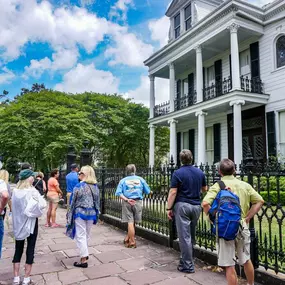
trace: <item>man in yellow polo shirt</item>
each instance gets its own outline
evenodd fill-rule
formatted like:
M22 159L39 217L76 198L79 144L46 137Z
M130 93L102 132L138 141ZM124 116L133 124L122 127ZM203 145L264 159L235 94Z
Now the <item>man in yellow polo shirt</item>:
M229 159L223 159L220 163L219 168L219 172L222 177L222 180L229 189L239 197L242 213L242 220L241 222L242 228L239 232L236 240L229 241L219 238L217 246L218 254L218 265L225 268L228 285L237 285L238 283L235 267L236 252L237 254L239 264L244 266L244 270L247 278L248 285L254 285L254 269L250 257L250 232L248 228L249 222L261 208L264 202L261 196L253 189L251 185L234 177L235 169L235 164ZM207 215L216 196L220 190L218 183L215 183L209 190L202 203L203 210Z

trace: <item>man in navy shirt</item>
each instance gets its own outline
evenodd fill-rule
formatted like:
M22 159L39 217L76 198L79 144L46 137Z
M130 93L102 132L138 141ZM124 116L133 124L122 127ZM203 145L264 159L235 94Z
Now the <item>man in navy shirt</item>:
M181 252L180 261L177 269L182 272L191 273L195 273L193 257L193 246L195 243L195 232L197 223L201 213L200 198L201 191L206 192L207 190L205 174L199 169L192 166L193 155L190 150L185 149L180 152L180 159L182 167L174 172L171 181L171 188L169 192L168 199L167 215L169 219L175 218L176 225L179 241L180 250Z
M78 164L72 164L71 167L71 171L66 177L67 195L67 206L69 209L70 202L70 198L74 188L79 181L78 177L78 173L79 169L77 165Z

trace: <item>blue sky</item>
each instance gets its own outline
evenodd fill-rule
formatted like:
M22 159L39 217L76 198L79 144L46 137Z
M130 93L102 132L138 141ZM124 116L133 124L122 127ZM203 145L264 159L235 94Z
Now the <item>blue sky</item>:
M166 44L169 26L168 20L164 15L170 0L44 0L0 0L0 90L7 90L11 98L18 94L22 87L29 88L34 83L43 83L49 88L75 93L89 91L112 93L119 93L133 98L138 102L148 102L148 97L147 93L148 87L147 71L142 62L156 50ZM160 82L163 86L162 90L168 90L167 82ZM255 3L264 1L254 0L248 0Z

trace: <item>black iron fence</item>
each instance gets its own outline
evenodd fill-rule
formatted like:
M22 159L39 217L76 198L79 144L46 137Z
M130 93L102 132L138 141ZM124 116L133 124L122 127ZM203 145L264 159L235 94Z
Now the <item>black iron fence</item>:
M240 171L237 177L242 180L249 182L260 194L263 198L265 202L262 208L252 221L250 225L250 229L252 237L252 256L253 262L256 268L260 266L266 269L273 269L276 273L280 272L285 273L285 194L285 168L284 164L274 163L261 164L259 163L253 164L249 162L240 166ZM143 217L142 222L138 227L140 230L145 232L145 237L149 234L157 234L160 238L164 237L168 239L168 244L172 246L177 237L173 223L169 223L166 213L166 208L167 198L171 177L175 169L174 164L169 165L158 169L143 168L137 169L137 174L144 178L150 186L152 193L143 199ZM120 180L125 176L124 169L107 169L104 168L95 170L102 194L102 204L101 208L102 216L117 220L121 218L121 200L115 196L116 188ZM216 249L215 238L211 232L211 225L207 217L202 213L198 224L196 240L199 247L212 252ZM209 186L213 185L220 178L216 166L203 165L205 166L199 166L204 172Z
M263 94L263 84L261 79L259 78L257 78L249 79L248 76L241 76L241 89L247 92L257 93L259 94Z
M154 117L162 116L168 114L170 111L170 101L167 101L165 102L155 106L154 109Z
M188 93L188 94L181 97L175 99L174 104L175 111L183 109L191 106L197 103L197 95L196 91L192 91L194 92Z

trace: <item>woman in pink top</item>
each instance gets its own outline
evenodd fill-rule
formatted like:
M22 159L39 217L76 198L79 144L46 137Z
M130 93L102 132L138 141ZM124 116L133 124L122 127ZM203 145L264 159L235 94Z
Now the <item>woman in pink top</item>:
M61 196L62 198L62 192L59 186L58 178L59 176L59 169L55 169L51 171L51 176L48 181L48 186L47 199L49 203L49 206L47 214L47 222L45 226L48 227L59 227L59 225L55 223L56 217L56 212L60 198Z

